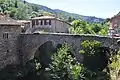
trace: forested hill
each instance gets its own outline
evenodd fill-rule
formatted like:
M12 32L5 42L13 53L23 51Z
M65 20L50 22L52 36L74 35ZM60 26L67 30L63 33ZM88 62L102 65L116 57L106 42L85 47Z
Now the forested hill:
M93 22L91 23L96 22L100 23L98 22L102 22L106 19L100 18L99 18L91 16L85 16L73 13L70 13L62 10L56 9L52 9L42 5L38 5L40 10L54 14L59 18L62 19L67 20L70 16L72 18L79 19L89 22ZM30 3L33 5L36 5L32 3Z
M73 13L71 13L57 9L52 9L45 6L40 5L26 2L22 0L0 0L0 9L2 12L6 12L9 13L12 18L17 19L30 19L28 18L39 16L39 14L49 15L53 15L58 17L59 18L64 20L68 20L70 18L75 19L73 18L78 19L85 20L83 21L94 23L92 22L97 22L99 23L104 21L104 19L100 18L93 17L89 16L85 16Z
M92 23L96 22L99 23L104 21L105 19L95 17L91 16L85 16L73 13L71 13L57 9L54 10L58 15L59 16L67 17L68 19L69 16L75 18L76 19L80 19L84 21ZM65 14L63 15L60 14Z

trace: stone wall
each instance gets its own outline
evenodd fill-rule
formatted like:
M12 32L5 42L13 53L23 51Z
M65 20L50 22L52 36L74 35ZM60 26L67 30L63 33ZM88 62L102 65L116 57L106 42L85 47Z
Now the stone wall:
M17 26L13 25L4 25L0 26L0 33L1 31L0 38L0 69L1 69L7 66L8 65L20 64L19 63L19 59L18 52L19 54L18 49L19 49L18 46L18 37L20 33L21 29L20 28L20 24L19 26L15 25Z
M91 41L95 40L100 41L103 47L120 48L118 47L119 45L117 43L117 39L106 37L99 36L89 35L79 35L63 34L59 34L55 33L57 34L21 34L19 41L20 45L21 43L20 48L21 54L23 55L22 59L24 64L25 62L34 58L35 53L40 46L45 43L49 41L52 42L53 46L55 47L59 44L67 43L68 44L71 46L72 46L72 50L71 50L74 56L76 56L79 61L83 60L82 59L82 56L78 53L81 48L80 46L81 42L83 42L85 40L93 40ZM49 47L51 47L50 45Z
M71 25L63 21L55 19L51 19L51 25L43 25L45 24L41 25L42 24L36 25L27 29L26 32L28 34L40 31L50 32L55 33L68 33L68 30L70 26Z
M60 20L56 20L56 23L55 32L60 33L68 33L69 32L68 29L70 28L70 24L69 24L65 22Z

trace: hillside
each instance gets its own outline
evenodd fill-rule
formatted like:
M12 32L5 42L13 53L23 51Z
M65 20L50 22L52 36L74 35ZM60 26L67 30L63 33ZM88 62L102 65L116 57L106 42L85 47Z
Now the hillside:
M56 9L54 10L59 16L62 12L64 15L62 16L67 16L68 19L69 16L75 18L75 19L79 19L84 21L92 23L96 22L99 23L104 21L105 19L95 17L91 16L85 16L73 13L66 12L61 10Z
M85 16L73 13L70 13L62 10L56 9L52 9L42 5L37 5L39 6L39 10L45 11L56 15L57 17L61 19L66 20L70 17L77 19L78 19L88 22L92 23L96 22L99 23L104 21L105 19L95 17L91 16ZM36 5L32 3L31 3L29 4Z
M48 7L45 6L32 3L29 3L22 0L16 0L18 1L14 0L0 0L0 11L9 13L11 15L9 16L15 19L30 19L28 18L39 16L39 14L48 15L52 15L56 16L56 17L61 19L67 21L69 17L77 19L80 19L84 21L92 23L96 22L99 23L104 21L105 19L94 17L89 16L85 16L73 13L71 13L57 9L52 9Z

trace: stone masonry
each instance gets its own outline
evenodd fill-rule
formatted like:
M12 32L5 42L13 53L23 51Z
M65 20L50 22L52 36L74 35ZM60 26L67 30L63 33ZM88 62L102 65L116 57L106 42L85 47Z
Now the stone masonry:
M53 46L55 47L60 44L66 43L70 45L70 47L71 45L73 49L70 51L74 51L71 53L75 53L73 55L77 57L79 61L80 60L81 61L82 60L82 56L78 53L81 48L80 45L82 41L87 40L93 40L91 41L95 40L100 41L102 45L102 47L110 47L114 49L118 49L119 48L119 44L117 43L117 39L113 38L99 36L85 35L78 35L66 34L54 33L56 34L50 33L52 34L48 33L49 34L43 33L45 34L21 34L20 37L19 41L20 47L19 46L22 56L23 64L30 60L34 58L35 54L35 53L39 47L43 44L47 42L52 42ZM51 47L50 45L49 48Z

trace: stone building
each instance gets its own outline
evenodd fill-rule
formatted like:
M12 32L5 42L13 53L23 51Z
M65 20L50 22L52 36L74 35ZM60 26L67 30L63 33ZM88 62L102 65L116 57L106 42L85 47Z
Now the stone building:
M110 26L108 31L108 35L112 37L120 37L120 15L115 15L117 16L112 17L110 21Z
M31 24L30 29L27 30L27 33L37 33L41 31L46 32L59 33L68 33L68 29L70 26L70 24L66 22L51 16L43 16L39 17L36 17L31 19L32 23Z
M0 14L0 69L10 64L18 64L19 62L18 51L19 51L17 47L18 45L17 43L18 39L19 34L20 36L21 30L21 24L17 23L16 21L1 13Z
M24 33L25 33L28 28L30 28L31 24L30 26L31 22L31 20L17 20L18 23L21 23L21 32Z

